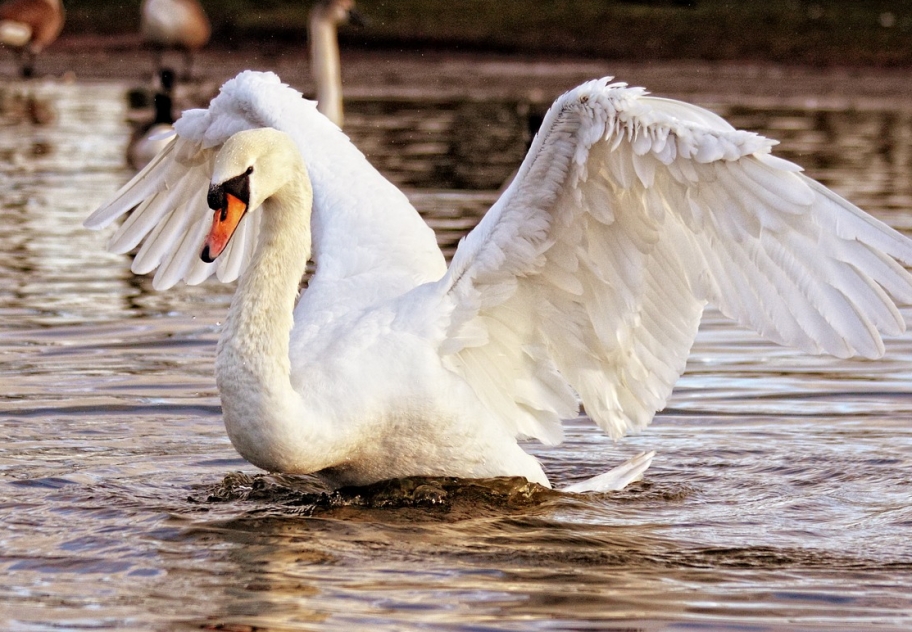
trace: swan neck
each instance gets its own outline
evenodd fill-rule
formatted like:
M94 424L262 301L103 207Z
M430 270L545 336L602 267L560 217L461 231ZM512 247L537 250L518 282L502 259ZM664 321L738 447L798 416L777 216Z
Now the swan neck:
M310 253L310 216L312 195L305 173L266 201L257 212L261 213L259 239L250 265L240 280L218 346L216 361L216 378L222 402L224 422L230 439L240 454L254 465L270 471L300 472L315 471L323 466L323 453L310 454L295 447L302 444L319 445L315 438L320 432L316 419L307 424L302 421L303 401L291 384L291 365L289 351L294 305Z
M287 185L263 204L258 212L262 213L258 243L248 269L242 276L229 312L225 339L246 341L246 354L255 353L258 358L269 358L278 364L282 374L289 380L289 338L293 323L293 310L311 248L309 196L305 196L302 185L296 181Z

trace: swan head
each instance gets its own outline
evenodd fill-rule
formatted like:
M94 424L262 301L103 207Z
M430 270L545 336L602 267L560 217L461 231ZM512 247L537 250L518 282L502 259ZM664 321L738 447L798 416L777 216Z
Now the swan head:
M227 140L217 154L207 198L208 206L214 211L212 227L201 252L201 259L208 263L214 261L225 248L248 210L257 208L288 184L292 179L301 177L302 159L295 143L288 135L272 128L260 128L238 132Z
M362 15L356 10L354 0L319 0L316 4L313 9L312 17L320 21L324 21L332 24L339 25L348 23L357 26L366 26L366 21Z

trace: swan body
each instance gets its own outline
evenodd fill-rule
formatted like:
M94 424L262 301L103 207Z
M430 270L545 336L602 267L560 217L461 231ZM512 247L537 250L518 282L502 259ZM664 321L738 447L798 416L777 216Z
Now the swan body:
M45 48L56 40L64 25L65 13L61 0L8 0L0 5L0 44L20 50L23 57L21 71L22 77L30 77L33 73L34 58Z
M343 123L343 109L341 67L337 30L339 25L351 22L360 22L361 18L354 9L354 0L319 0L311 11L309 19L310 65L317 92L316 97L318 110L341 128Z
M226 84L207 110L188 111L175 125L177 139L85 222L99 229L133 210L111 239L111 250L126 253L139 246L132 270L155 273L154 286L201 282L214 272L223 282L241 278L220 340L215 367L228 435L243 457L268 471L318 474L334 485L359 484L408 475L494 476L519 475L548 486L547 475L516 441L528 437L553 445L562 440L561 420L576 415L582 402L588 415L613 438L644 428L665 403L685 365L706 302L769 339L814 353L878 357L885 352L880 332L899 334L906 325L895 303L912 303L912 242L769 153L774 141L733 128L714 113L604 79L588 82L557 99L511 185L459 247L448 268L431 231L401 192L379 174L335 126L273 74L246 71ZM649 467L649 453L604 476L572 487L574 491L617 489ZM317 266L305 292L295 301L308 258Z

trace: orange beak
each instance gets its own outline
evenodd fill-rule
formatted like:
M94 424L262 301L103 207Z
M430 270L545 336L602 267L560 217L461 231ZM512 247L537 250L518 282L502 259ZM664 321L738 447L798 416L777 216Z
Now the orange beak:
M209 234L204 243L203 249L200 256L204 262L211 263L223 252L237 228L247 209L247 205L238 198L228 192L224 196L225 203L224 208L214 210L212 227Z

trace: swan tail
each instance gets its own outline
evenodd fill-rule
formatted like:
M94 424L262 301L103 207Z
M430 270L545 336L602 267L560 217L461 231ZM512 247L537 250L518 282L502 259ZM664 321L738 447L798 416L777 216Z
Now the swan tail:
M619 466L607 472L563 488L563 492L578 493L620 491L633 482L642 479L644 472L649 468L656 451L649 451L640 453Z

